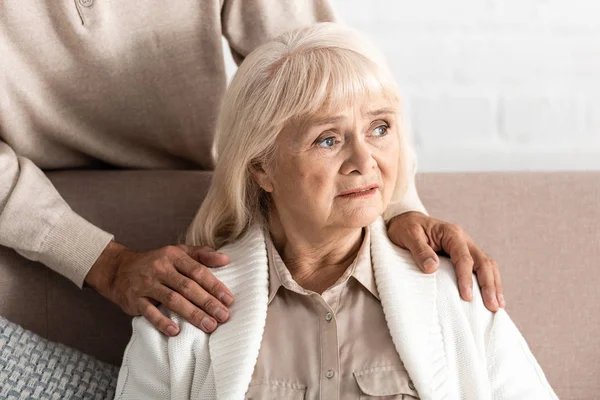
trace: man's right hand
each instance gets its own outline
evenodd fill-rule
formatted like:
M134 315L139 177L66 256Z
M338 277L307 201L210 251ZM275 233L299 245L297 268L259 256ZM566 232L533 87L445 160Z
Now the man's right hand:
M132 316L142 315L159 330L168 336L176 336L179 332L178 326L158 310L157 304L162 304L205 332L210 333L221 323L227 321L229 317L228 307L233 303L233 296L224 284L215 278L207 266L214 267L225 266L229 261L228 256L216 252L208 247L169 246L156 250L142 253L133 251L118 243L111 241L91 269L85 279L85 283L119 306L128 314Z

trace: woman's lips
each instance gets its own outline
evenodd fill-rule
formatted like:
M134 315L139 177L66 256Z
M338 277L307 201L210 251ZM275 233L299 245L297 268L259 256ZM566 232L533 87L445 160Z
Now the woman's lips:
M338 195L338 197L345 198L351 198L368 197L374 195L377 189L378 189L378 185L371 185L362 188L358 188L349 190L342 193Z

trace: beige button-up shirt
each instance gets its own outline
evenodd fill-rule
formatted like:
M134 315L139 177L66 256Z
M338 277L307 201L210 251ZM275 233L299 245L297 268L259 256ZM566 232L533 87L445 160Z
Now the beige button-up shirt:
M370 256L370 234L368 227L356 259L332 287L320 294L305 289L295 282L267 234L267 248L269 267L269 299L266 323L258 359L245 399L320 399L324 400L347 399L415 399L418 395L394 346L385 318L375 283Z

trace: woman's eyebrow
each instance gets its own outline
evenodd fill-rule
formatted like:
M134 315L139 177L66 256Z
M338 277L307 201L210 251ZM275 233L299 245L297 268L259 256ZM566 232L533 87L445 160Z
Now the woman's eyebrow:
M315 117L306 123L304 130L303 128L304 136L310 132L310 128L320 127L320 126L338 123L348 118L343 115L338 115L336 116L320 116ZM389 107L384 107L374 110L368 111L367 114L368 116L373 117L389 114L396 115L396 109Z
M392 108L386 107L375 110L374 110L367 112L367 115L372 116L376 116L384 114L395 114L396 112L396 110Z
M318 117L314 119L309 122L309 126L318 126L332 124L340 121L346 118L343 116L337 116L329 117L331 116L327 116L325 117Z

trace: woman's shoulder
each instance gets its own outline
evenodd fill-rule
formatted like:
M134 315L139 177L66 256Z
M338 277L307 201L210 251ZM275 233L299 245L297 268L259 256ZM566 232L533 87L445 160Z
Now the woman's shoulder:
M175 323L179 327L180 331L177 336L169 337L160 332L152 323L142 316L137 316L132 319L132 340L140 340L144 342L146 347L154 349L166 349L171 342L176 342L180 345L186 343L190 344L207 339L209 335L204 332L188 321L176 313L163 306L158 307L160 312Z
M456 294L457 299L461 300L459 293L458 282L455 267L450 259L451 258L440 256L439 259L440 263L437 271L435 272L436 276L437 288L440 294ZM476 275L472 273L473 298L481 295Z
M437 277L438 285L441 285L444 289L449 290L458 290L458 285L456 271L454 266L452 262L449 257L439 256L439 265L438 269L436 273ZM473 280L475 284L476 278L473 274Z
M436 273L436 293L438 308L446 314L455 317L460 313L473 325L487 325L491 324L498 313L505 316L506 312L502 309L495 313L491 312L485 307L479 283L475 274L472 274L472 301L464 301L460 295L455 267L448 257L440 257L440 262L438 270Z
M252 279L262 277L259 271L264 270L268 273L268 262L265 238L261 228L258 226L253 226L247 230L244 234L228 243L218 249L219 252L225 254L229 257L230 261L226 266L211 269L214 275L226 285L231 284L235 284L241 279ZM257 274L248 274L253 271Z

